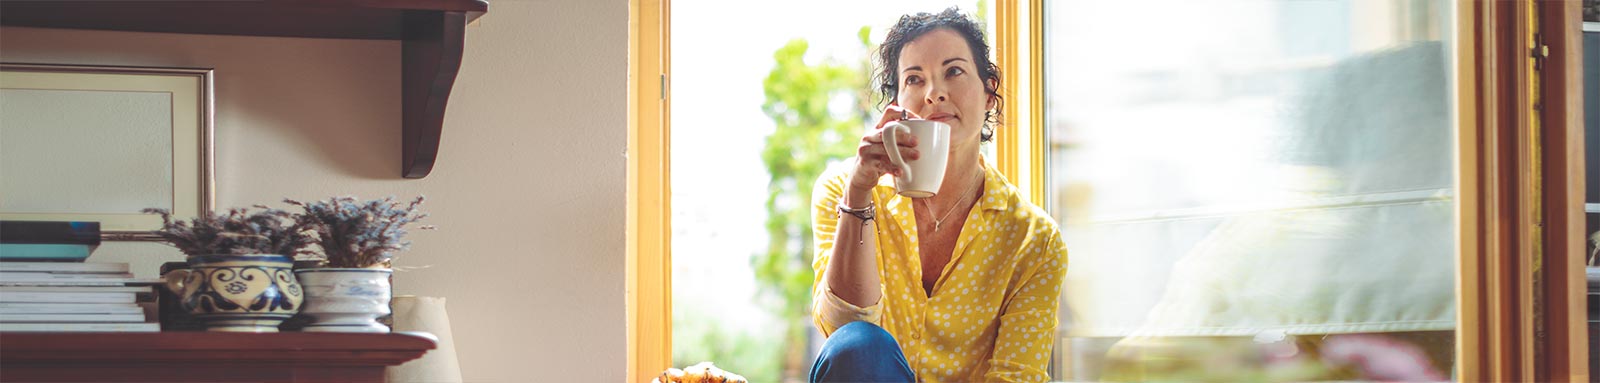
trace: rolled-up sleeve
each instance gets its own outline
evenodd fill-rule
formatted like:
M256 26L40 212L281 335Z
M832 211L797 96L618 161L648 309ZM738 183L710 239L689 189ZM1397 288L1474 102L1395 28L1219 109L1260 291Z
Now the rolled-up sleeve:
M856 321L864 321L875 324L880 324L882 312L882 306L881 301L870 306L862 307L851 304L834 294L831 289L827 287L825 282L818 282L822 287L820 293L814 294L813 305L813 318L819 330L826 336L830 336L833 331L846 324Z

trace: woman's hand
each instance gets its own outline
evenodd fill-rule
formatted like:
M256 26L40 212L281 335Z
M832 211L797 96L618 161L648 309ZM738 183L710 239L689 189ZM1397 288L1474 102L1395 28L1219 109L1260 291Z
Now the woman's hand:
M905 118L919 118L910 112L896 105L890 105L883 113L874 129L862 137L857 149L857 165L849 181L846 204L850 207L862 207L866 204L860 201L870 196L870 190L878 184L878 180L885 174L900 175L902 170L890 160L887 150L883 144L883 137L887 123ZM914 148L919 140L912 134L903 134L898 137L897 146L903 159L908 161L920 158L920 153Z

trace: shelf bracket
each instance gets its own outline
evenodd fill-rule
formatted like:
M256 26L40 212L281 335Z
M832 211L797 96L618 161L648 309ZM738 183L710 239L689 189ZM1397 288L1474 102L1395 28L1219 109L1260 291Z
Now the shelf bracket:
M410 11L406 15L402 53L402 107L403 111L402 176L406 178L421 179L430 173L437 157L447 101L461 64L467 13L451 11L440 12Z

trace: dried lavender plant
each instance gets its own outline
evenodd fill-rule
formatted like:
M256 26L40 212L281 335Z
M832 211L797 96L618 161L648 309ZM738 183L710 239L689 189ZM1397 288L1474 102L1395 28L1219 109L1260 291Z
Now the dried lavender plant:
M1589 254L1587 264L1588 267L1600 267L1600 231L1596 231L1588 237L1588 242Z
M233 208L222 214L206 213L187 221L172 219L171 212L165 209L144 208L141 212L161 215L163 225L155 233L167 242L189 256L217 255L276 254L292 257L307 252L306 248L312 243L312 238L306 233L307 225L296 220L294 214L260 205L255 205L261 211L252 212L244 208Z
M407 204L396 202L392 196L381 199L360 202L354 197L344 196L306 203L288 199L284 202L304 208L304 213L296 216L296 220L316 231L314 242L322 248L327 267L344 268L366 268L383 265L389 265L395 253L409 248L411 242L402 240L407 233L405 226L428 216L416 209L425 199L421 196ZM426 230L434 227L424 225L417 228Z

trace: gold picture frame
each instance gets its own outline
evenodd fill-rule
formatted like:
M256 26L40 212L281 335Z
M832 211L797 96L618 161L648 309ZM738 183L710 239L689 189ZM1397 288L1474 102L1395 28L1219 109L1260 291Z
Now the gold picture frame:
M176 218L190 219L213 210L214 94L212 69L0 63L0 90L9 96L0 98L0 107L16 108L3 114L14 121L7 127L0 124L0 145L9 145L11 154L0 153L0 165L10 174L0 181L0 220L100 221L103 240L138 241L159 240L151 231L161 228L160 216L138 212L143 207L170 208ZM124 114L156 116L135 121L122 121ZM98 113L105 114L86 124L81 116ZM82 104L55 102L55 100L85 100ZM119 102L129 97L148 102ZM171 153L159 149L164 140ZM122 187L130 182L142 187ZM133 128L154 130L121 131ZM139 158L123 160L129 154ZM136 138L127 140L106 137Z

